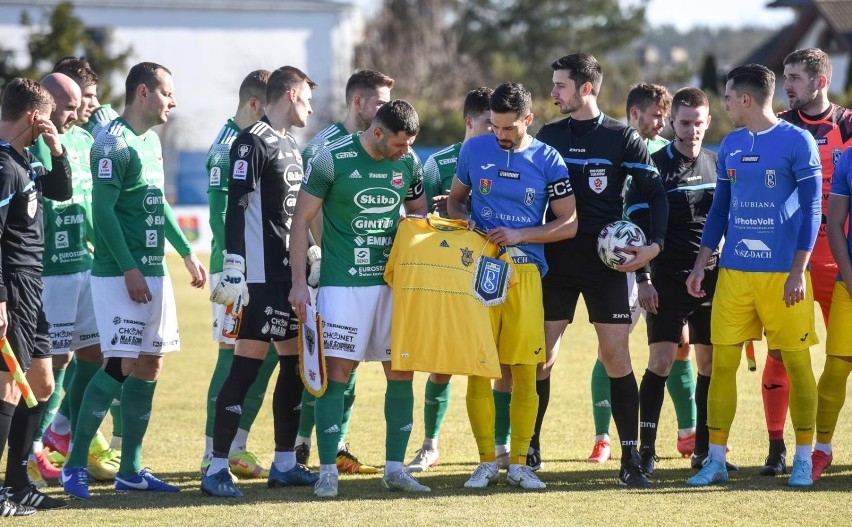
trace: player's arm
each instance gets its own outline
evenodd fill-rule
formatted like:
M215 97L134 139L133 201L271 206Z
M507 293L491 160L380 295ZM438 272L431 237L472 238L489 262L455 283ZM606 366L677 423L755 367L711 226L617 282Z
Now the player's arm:
M41 118L37 121L40 132L40 136L51 157L51 166L49 170L45 165L45 173L39 177L40 186L44 197L58 201L64 201L70 199L72 195L72 179L71 170L66 151L59 138L59 134L52 122L48 119Z
M849 214L850 196L852 196L852 189L849 184L850 172L852 168L852 150L847 150L837 162L831 182L830 194L828 198L827 217L827 235L829 246L847 291L852 290L852 258L850 258L847 234L845 229Z
M465 219L470 220L470 212L467 205L468 197L470 193L470 186L465 184L460 181L457 174L453 180L452 186L447 198L447 213L450 218L457 219Z
M423 183L424 176L422 166L417 155L412 150L411 154L413 177L405 198L403 204L406 215L414 215L425 216L429 210Z
M648 204L649 223L648 232L648 245L641 247L628 247L627 251L632 253L636 256L630 263L616 267L619 271L630 272L638 270L659 254L663 248L668 218L668 200L659 173L652 160L646 146L635 131L630 133L625 147L625 160L622 164L629 171L638 195Z
M194 253L192 253L190 244L181 230L171 207L168 203L164 203L164 210L165 224L164 229L166 238L173 247L183 259L185 265L192 278L190 285L195 288L203 288L207 281L207 272L205 268Z

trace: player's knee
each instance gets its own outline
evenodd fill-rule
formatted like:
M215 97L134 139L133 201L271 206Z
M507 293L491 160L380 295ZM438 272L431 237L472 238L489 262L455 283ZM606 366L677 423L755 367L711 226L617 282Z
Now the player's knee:
M104 369L105 373L120 383L123 383L126 379L128 375L123 370L122 365L123 359L119 357L111 357L106 359Z
M440 374L436 374L432 373L434 374L430 374L429 380L434 384L447 384L452 380L452 375Z

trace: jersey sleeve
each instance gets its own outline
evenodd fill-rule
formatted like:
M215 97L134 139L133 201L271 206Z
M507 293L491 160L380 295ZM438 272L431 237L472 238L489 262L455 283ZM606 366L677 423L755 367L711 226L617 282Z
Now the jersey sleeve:
M410 153L412 176L412 180L406 195L405 201L410 201L418 199L424 194L423 181L423 170L419 158L413 150Z
M550 201L566 198L574 194L573 189L571 186L567 167L563 159L554 148L546 148L545 163L548 197Z
M472 186L469 173L471 149L469 142L465 142L462 146L459 153L456 170L456 178L463 184L468 187Z
M801 136L803 140L797 141L798 145L797 151L793 161L793 170L797 183L797 189L800 209L802 213L802 222L797 242L797 250L812 251L814 246L821 222L822 215L821 204L822 171L818 148L812 134L802 131Z
M329 192L334 181L334 159L331 151L327 148L322 148L318 152L307 166L304 175L301 189L318 198L323 199Z
M434 155L428 158L423 166L423 190L426 196L427 201L427 205L431 206L432 198L441 194L441 175L436 161L435 161Z
M208 179L208 193L213 192L220 192L227 193L230 173L230 146L225 143L216 143L209 150L206 162L206 171Z
M265 169L268 161L265 156L265 142L256 134L245 132L240 135L231 146L229 151L230 179L228 183L230 189L234 187L242 187L252 191L256 188L257 181Z
M847 149L841 156L836 165L834 171L831 181L830 193L836 195L849 198L851 195L849 181L850 168L852 168L852 149Z
M718 247L726 228L730 209L731 187L731 182L727 172L726 161L729 157L727 153L727 137L722 140L718 154L716 167L717 179L713 200L707 217L702 235L701 245L715 251Z
M93 185L109 185L120 188L123 180L130 170L131 154L130 148L122 135L105 132L99 136L92 147L90 155L90 166L93 177Z
M624 148L624 158L623 165L630 175L638 193L648 205L649 222L648 243L656 243L663 248L668 220L668 200L658 171L653 162L646 146L637 132L630 128Z
M18 178L13 163L7 158L6 162L0 163L0 240L6 235L5 229L10 203L15 194L19 191ZM7 291L3 279L2 266L0 266L0 302L7 302ZM4 259L2 253L2 244L0 244L0 265ZM9 148L4 146L0 148Z
M302 156L303 170L307 170L310 161L317 155L319 151L327 142L318 135L308 142L301 154Z

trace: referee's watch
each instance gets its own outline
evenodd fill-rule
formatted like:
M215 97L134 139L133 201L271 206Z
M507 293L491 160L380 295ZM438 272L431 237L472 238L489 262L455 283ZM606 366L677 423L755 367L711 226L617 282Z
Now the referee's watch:
M651 276L649 272L642 270L644 271L637 271L636 274L636 282L639 283L649 282L651 280Z

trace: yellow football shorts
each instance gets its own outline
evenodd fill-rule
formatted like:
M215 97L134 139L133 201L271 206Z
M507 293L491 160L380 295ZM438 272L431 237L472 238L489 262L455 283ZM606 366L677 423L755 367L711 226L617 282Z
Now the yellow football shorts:
M852 356L852 300L843 281L837 281L834 287L829 318L826 346L826 354L832 356L847 357Z
M491 308L491 319L500 363L509 365L522 364L535 364L545 361L544 313L540 272L535 264L526 263L524 264L513 264L513 272L517 274L518 284L508 289L506 302Z

